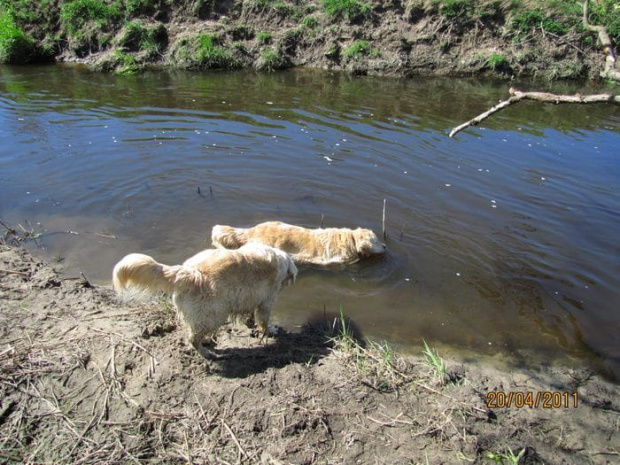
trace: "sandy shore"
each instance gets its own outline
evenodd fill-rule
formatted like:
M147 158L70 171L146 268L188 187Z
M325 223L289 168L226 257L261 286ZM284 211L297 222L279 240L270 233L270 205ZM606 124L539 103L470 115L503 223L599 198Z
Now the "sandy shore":
M538 372L503 372L495 367L459 365L446 359L447 371L443 377L422 358L408 358L371 342L342 337L341 327L330 321L313 322L298 333L284 333L265 342L251 336L251 331L243 325L229 324L218 335L219 360L207 363L185 344L182 330L168 301L135 304L118 302L110 288L93 286L82 277L65 277L21 248L0 246L0 463L117 463L148 462L306 464L516 463L516 456L522 454L519 463L572 464L620 464L620 388L587 371L553 366Z

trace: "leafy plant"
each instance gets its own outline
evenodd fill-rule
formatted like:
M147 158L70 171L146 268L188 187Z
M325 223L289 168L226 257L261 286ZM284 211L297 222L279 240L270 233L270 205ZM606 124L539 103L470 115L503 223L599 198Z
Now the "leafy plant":
M620 43L620 4L615 0L601 0L599 1L589 3L589 20L591 24L595 24L605 26L608 32L616 44Z
M334 19L340 19L345 18L352 22L358 22L367 18L370 14L372 10L372 3L362 3L357 0L322 0L322 5L326 13Z
M32 55L36 55L36 45L32 37L25 33L23 29L18 26L13 15L12 11L4 8L0 5L0 33L0 62L9 63L23 63L29 61Z

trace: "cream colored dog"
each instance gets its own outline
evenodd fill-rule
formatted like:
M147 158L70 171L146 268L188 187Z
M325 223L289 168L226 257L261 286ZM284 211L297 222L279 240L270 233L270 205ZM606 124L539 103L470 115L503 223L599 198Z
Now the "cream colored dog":
M290 256L281 250L259 244L249 244L236 250L211 249L203 251L185 261L182 265L170 266L158 263L148 255L132 254L125 256L113 269L113 284L118 294L132 287L152 292L162 291L173 293L173 302L187 327L189 343L207 359L213 359L216 355L201 345L205 336L213 336L219 327L225 323L229 316L248 316L254 314L260 330L267 335L272 307L282 286L296 280L297 269Z
M373 231L360 228L353 230L344 228L310 229L275 221L262 223L254 227L246 229L220 225L214 226L212 232L212 242L215 247L232 249L240 247L248 243L257 242L278 248L290 254L295 262L299 264L329 265L334 264L348 265L375 254L385 253L386 245L380 241Z

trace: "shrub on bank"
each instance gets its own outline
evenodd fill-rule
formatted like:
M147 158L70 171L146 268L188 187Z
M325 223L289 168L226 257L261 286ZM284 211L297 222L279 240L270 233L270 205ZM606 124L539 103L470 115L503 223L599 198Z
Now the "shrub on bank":
M0 5L0 62L5 63L25 63L40 55L37 45L33 38L24 32L16 23L12 12Z

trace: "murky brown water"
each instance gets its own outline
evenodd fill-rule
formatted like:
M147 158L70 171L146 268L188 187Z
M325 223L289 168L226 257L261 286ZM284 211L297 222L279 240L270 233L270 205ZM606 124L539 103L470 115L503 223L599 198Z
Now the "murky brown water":
M40 239L50 257L62 257L67 269L83 271L92 281L108 282L113 265L128 252L148 253L164 263L177 264L206 246L213 224L250 225L273 219L314 227L325 226L370 227L380 232L383 197L388 204L389 255L343 272L308 270L280 296L275 317L278 323L291 329L318 315L344 310L369 335L418 352L422 338L452 352L508 355L516 364L533 365L560 360L584 364L617 380L620 374L620 110L611 106L554 106L523 102L452 140L446 136L450 129L507 97L507 84L461 80L402 80L346 77L311 70L271 75L158 73L127 77L93 74L79 67L0 67L0 219L13 224L30 222L36 230L47 233ZM572 92L584 89L558 86L551 91Z

